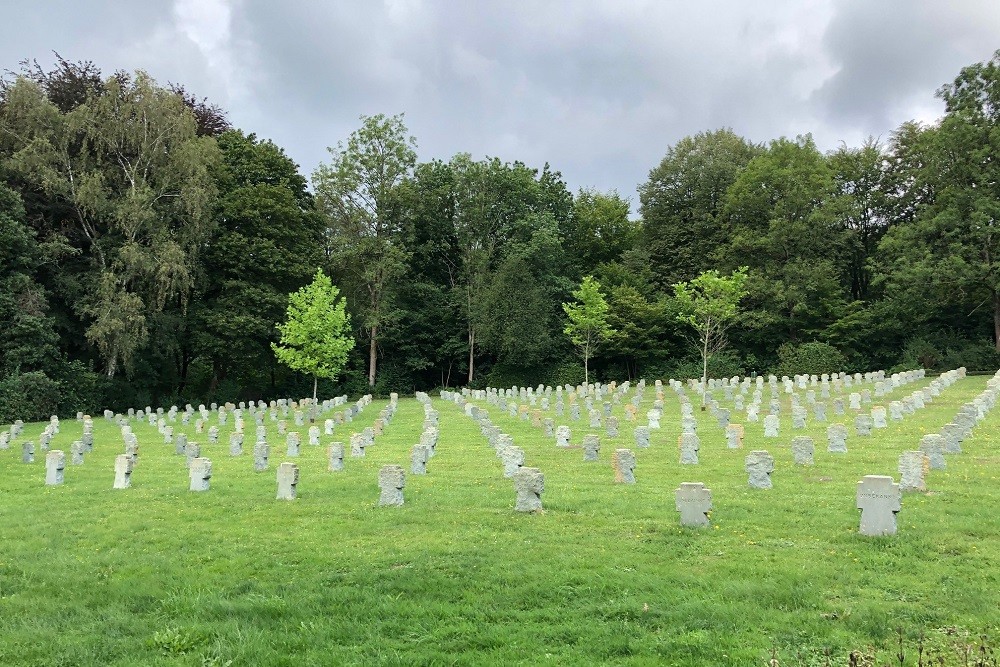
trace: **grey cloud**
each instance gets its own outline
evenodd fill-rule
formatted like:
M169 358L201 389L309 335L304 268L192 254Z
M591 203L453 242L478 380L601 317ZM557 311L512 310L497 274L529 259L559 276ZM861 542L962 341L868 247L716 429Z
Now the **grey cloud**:
M307 174L327 158L326 147L346 138L363 114L406 112L407 125L418 140L421 159L447 159L458 151L522 161L540 168L545 161L562 172L570 187L614 188L635 200L635 189L671 145L687 134L727 126L755 141L812 132L822 148L834 148L839 140L857 142L868 134L886 135L905 119L934 113L934 89L955 76L962 66L989 57L1000 29L1000 5L991 0L954 3L844 0L684 3L605 1L528 2L417 0L276 3L263 0L230 0L232 23L227 56L202 53L178 25L171 5L153 0L136 0L125 13L112 2L17 3L16 19L0 29L0 53L7 68L26 55L45 60L52 48L73 59L93 59L106 70L143 67L162 81L176 81L227 106L235 124L282 144Z

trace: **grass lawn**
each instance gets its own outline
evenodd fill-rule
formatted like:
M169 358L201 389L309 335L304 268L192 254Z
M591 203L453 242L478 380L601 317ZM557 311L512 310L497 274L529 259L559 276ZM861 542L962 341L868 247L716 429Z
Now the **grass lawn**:
M267 472L253 472L253 418L247 417L244 455L228 456L229 419L216 446L177 419L175 431L186 433L214 463L209 493L189 493L185 461L149 424L133 422L141 453L129 490L112 490L114 457L124 451L118 427L95 414L95 447L82 466L69 465L70 443L81 436L82 424L66 419L50 447L67 453L64 485L44 487L44 453L37 449L35 464L21 464L21 442L36 439L45 424L30 424L0 457L0 665L186 665L483 664L766 665L774 650L783 665L843 664L851 650L861 651L863 664L897 664L897 628L903 628L907 665L917 665L917 635L957 665L956 645L1000 632L1000 408L986 418L942 471L930 471L927 494L905 494L896 537L859 537L854 485L865 473L897 476L897 456L946 423L986 386L987 377L959 380L924 409L863 440L853 435L853 412L837 418L828 400L828 419L849 424L848 454L827 454L825 425L809 421L806 431L793 431L786 398L779 439L763 439L763 423L747 424L743 450L731 450L710 414L697 412L701 449L697 467L678 464L679 401L667 387L665 415L649 449L637 449L636 485L615 485L610 461L615 447L633 447L632 425L616 405L622 435L603 439L599 463L584 463L582 448L560 449L540 429L478 402L545 475L544 514L515 514L513 485L478 427L458 406L435 397L442 435L426 476L407 475L403 508L376 508L378 468L396 462L409 471L409 451L422 431L423 408L415 399L400 399L397 415L362 459L346 457L344 472L326 472L325 447L310 447L304 426L301 446L299 496L294 502L275 501L277 464L288 459L274 422L267 420L272 462ZM713 492L712 526L702 530L679 528L673 492L682 481L704 481ZM742 460L751 449L767 449L776 457L772 491L750 490ZM795 467L789 447L793 434L816 439L815 466ZM385 402L377 400L323 445L372 424ZM572 427L574 445L588 432L586 418L571 422L568 415L555 421ZM930 379L894 391L881 405L926 385ZM656 397L650 382L640 416Z

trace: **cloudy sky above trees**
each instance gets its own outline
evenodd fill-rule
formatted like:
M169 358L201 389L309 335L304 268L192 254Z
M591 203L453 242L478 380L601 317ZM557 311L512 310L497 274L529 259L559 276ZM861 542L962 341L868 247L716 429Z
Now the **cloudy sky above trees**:
M162 83L175 82L225 108L235 125L281 144L308 175L327 156L326 150L359 127L358 115L403 112L422 159L447 159L458 151L522 161L538 167L547 162L562 172L570 188L614 189L636 201L635 190L674 142L686 135L727 126L757 142L811 132L821 149L858 144L870 134L885 139L904 120L934 121L943 110L934 90L953 79L962 66L987 59L1000 47L1000 3L996 0L796 0L683 2L614 0L562 1L359 0L355 2L240 0L7 0L0 32L0 67L13 70L26 57L51 65L53 50L70 60L92 60L106 72L143 68Z

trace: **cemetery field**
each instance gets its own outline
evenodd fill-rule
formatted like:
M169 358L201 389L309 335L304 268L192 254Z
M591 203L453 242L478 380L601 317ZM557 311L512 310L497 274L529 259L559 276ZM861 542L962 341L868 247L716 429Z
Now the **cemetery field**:
M571 448L560 448L539 428L483 401L475 401L544 474L543 513L516 514L514 487L477 423L454 403L433 396L441 436L424 475L410 475L410 449L421 438L424 405L408 397L362 459L345 456L342 472L327 472L327 445L371 425L387 402L377 400L314 447L289 416L288 429L302 433L301 454L291 459L272 419L266 420L271 451L268 471L254 472L252 436L240 456L229 456L231 421L221 427L218 445L179 419L172 425L213 461L209 492L191 493L185 461L152 425L133 420L140 447L130 489L112 490L115 457L124 451L118 424L94 414L94 446L82 466L69 463L70 444L83 432L81 422L64 418L49 447L67 452L64 484L45 487L45 453L37 450L34 463L21 463L21 442L37 439L45 424L31 424L0 453L0 665L331 665L335 664L766 665L776 650L780 665L842 664L850 651L895 666L899 628L904 633L907 665L917 665L916 638L957 665L962 645L1000 637L1000 409L991 412L942 469L927 473L928 493L904 493L895 537L859 536L855 485L867 473L898 477L898 456L938 430L986 387L987 377L968 377L946 388L927 406L865 439L854 434L852 410L793 430L784 393L779 438L763 438L763 423L748 423L742 449L732 449L710 413L698 410L699 464L679 465L680 402L665 386L663 419L647 450L634 447L632 428L620 403L612 408L621 425L618 438L566 416L544 415L572 428ZM712 491L711 525L704 529L680 528L673 492L684 481L704 482ZM407 472L403 507L378 507L378 470L385 464L401 464ZM770 491L749 488L743 458L756 449L767 449L776 459ZM276 501L276 466L290 459L300 466L297 500ZM636 452L635 485L616 485L610 459L619 446ZM795 466L789 446L796 434L815 438L815 465ZM827 453L826 426L839 420L848 425L847 454ZM602 435L599 462L583 462L582 438L591 431ZM928 384L930 376L875 401L882 406ZM640 415L653 403L655 391L647 385Z

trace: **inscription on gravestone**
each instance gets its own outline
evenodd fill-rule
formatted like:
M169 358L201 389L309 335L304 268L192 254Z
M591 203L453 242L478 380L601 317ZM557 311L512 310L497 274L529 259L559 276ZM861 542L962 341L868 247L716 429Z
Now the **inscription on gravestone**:
M701 482L683 482L675 492L675 503L676 509L680 514L680 522L682 526L697 527L704 527L709 525L708 513L712 510L711 491Z
M894 535L897 531L896 513L901 510L901 496L900 485L895 483L891 477L886 476L868 475L857 483L857 508L862 510L859 531L862 535L873 536Z

